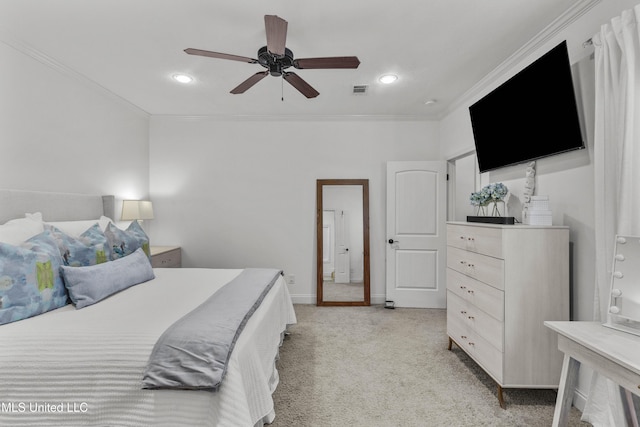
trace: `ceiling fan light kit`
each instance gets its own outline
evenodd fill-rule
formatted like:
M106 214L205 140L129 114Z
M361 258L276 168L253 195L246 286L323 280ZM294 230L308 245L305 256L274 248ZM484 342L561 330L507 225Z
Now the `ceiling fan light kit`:
M285 70L291 67L298 69L357 69L360 63L359 59L354 56L309 58L295 59L292 51L285 46L288 22L275 15L264 15L267 45L260 48L257 53L257 59L235 55L190 48L184 50L186 54L231 60L261 65L267 71L257 72L229 92L233 94L241 94L252 87L269 74L276 77L281 77L306 97L313 98L319 95L318 91L296 74Z

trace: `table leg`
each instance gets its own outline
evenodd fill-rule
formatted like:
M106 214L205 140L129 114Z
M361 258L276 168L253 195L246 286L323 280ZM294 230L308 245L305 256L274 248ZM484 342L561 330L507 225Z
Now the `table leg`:
M506 409L506 404L504 400L503 392L503 388L499 385L497 385L497 389L499 404L502 409Z
M553 427L566 426L568 422L568 419L572 403L573 395L578 378L578 373L580 366L580 362L565 354L563 361L562 370L557 397L554 414Z

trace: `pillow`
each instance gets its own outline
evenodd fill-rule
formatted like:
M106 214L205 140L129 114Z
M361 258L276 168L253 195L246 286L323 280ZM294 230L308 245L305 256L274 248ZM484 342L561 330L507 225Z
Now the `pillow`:
M59 249L64 265L77 267L94 265L107 261L106 249L107 245L106 237L99 229L99 225L96 223L88 230L77 239L68 235L50 224L45 224L45 229L49 230ZM85 238L85 233L89 233L92 238ZM100 233L102 240L96 234ZM93 229L98 231L90 233Z
M13 245L18 245L24 242L28 239L37 235L43 232L43 225L41 222L28 218L19 218L11 220L0 226L0 242L7 243Z
M41 222L43 221L43 217L41 212L35 212L33 213L25 213L25 218L27 218L36 221Z
M139 248L142 248L145 254L150 257L149 237L148 237L137 221L133 221L126 230L121 230L110 222L105 231L105 236L107 237L111 259L114 260L129 255Z
M95 224L79 236L80 240L86 244L90 246L94 246L98 245L101 246L103 253L96 253L96 263L100 263L105 262L110 260L110 256L111 252L108 242L107 238L103 232L99 224Z
M155 278L149 259L140 248L130 255L111 262L84 267L77 267L61 266L60 270L71 299L78 309L91 305L127 288Z
M0 243L0 325L34 316L66 305L68 301L68 295L59 272L62 261L57 244L52 237L49 231L44 231L18 246Z
M76 238L95 224L98 223L103 231L104 231L109 223L111 223L111 219L105 216L101 216L99 219L93 220L64 221L52 222L45 221L45 224L50 225L71 236Z

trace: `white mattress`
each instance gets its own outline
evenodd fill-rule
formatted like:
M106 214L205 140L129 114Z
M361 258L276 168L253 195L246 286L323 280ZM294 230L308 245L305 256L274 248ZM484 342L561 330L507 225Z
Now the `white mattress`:
M215 291L237 275L242 270L184 269L154 269L157 278L114 295L99 303L79 310L70 305L42 315L0 327L0 425L29 426L248 426L272 421L274 416L272 394L279 380L275 366L281 334L287 325L297 322L285 281L280 277L257 311L253 315L238 340L230 360L227 374L219 391L215 393L205 391L141 390L143 372L153 345L164 330L207 298Z

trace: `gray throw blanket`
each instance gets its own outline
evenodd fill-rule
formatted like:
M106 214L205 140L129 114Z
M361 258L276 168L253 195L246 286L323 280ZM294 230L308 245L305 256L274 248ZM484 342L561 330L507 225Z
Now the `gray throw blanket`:
M248 320L259 306L282 272L274 269L245 269L235 278L216 292L202 304L170 326L159 339L152 350L143 378L143 389L182 389L216 391L219 387L226 372L228 362L236 342Z

